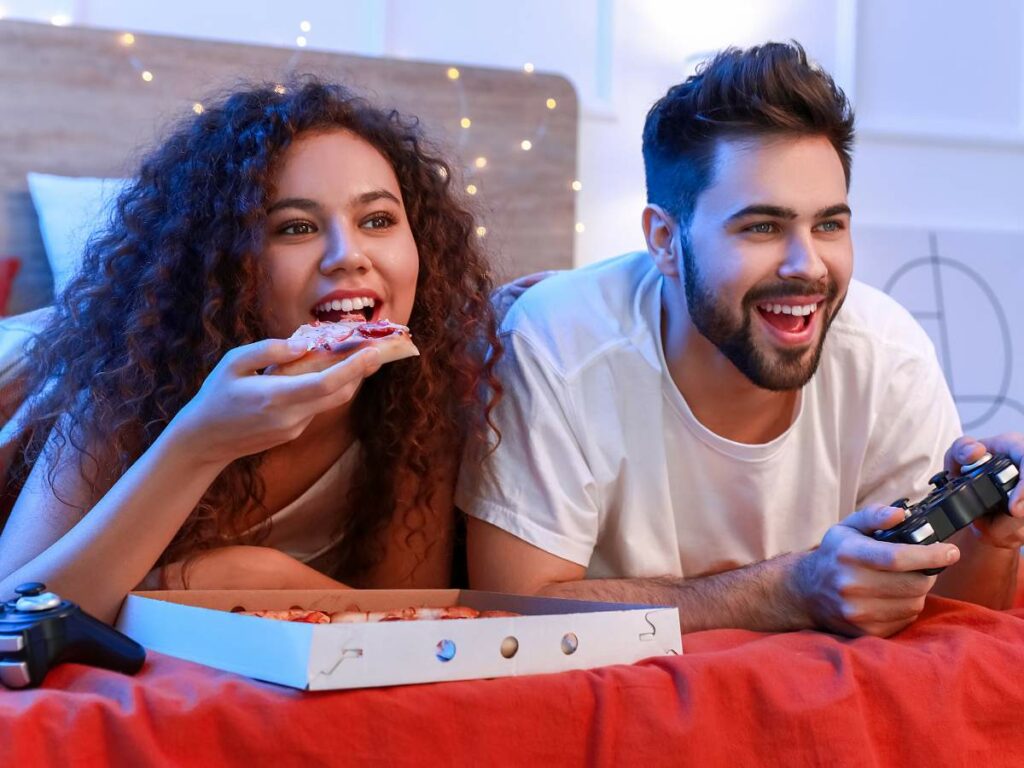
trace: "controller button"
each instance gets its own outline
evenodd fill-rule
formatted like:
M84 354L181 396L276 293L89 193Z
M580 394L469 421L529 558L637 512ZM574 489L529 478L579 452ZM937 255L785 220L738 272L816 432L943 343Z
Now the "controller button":
M22 584L15 588L16 595L25 596L32 596L42 594L46 589L45 584L38 582L30 582Z
M937 489L946 486L949 482L948 472L942 471L937 473L930 478L929 483L935 486Z
M23 662L6 660L0 660L0 683L9 688L18 689L27 687L31 682L27 663Z
M1005 485L1019 476L1019 472L1016 466L1010 465L996 475L996 480L1000 483Z
M11 653L22 651L24 648L24 637L20 634L13 635L5 634L0 634L0 652Z
M909 502L909 498L905 497L900 499L893 501L889 506L896 508L901 508L905 510L908 508Z
M968 473L983 465L992 459L992 455L986 452L980 459L970 464L961 467L961 473Z
M925 522L915 529L908 532L909 537L914 541L912 542L919 544L935 534L933 527L927 522Z
M36 612L48 610L58 607L61 603L61 598L53 593L45 592L41 594L25 596L18 599L16 603L16 610L24 612Z

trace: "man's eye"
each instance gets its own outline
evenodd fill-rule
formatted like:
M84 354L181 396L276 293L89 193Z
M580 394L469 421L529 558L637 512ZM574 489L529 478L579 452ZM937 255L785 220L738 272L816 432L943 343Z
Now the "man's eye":
M771 222L760 222L747 227L746 231L756 234L771 234L776 231L776 225Z
M818 225L819 231L831 233L837 232L843 229L843 223L836 220L822 222Z
M392 215L384 212L380 212L367 217L363 222L362 227L369 229L381 229L389 227L395 224L396 220Z
M286 224L280 228L279 233L287 235L304 235L313 233L317 230L311 222L303 221L295 221Z

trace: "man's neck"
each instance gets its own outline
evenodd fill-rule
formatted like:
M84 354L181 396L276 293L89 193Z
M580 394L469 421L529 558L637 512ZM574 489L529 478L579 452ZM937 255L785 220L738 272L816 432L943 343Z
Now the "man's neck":
M779 436L789 428L793 421L799 390L771 391L757 386L736 368L728 358L696 329L692 322L682 297L670 296L663 290L662 303L661 341L670 376L696 419L709 430L726 439L745 444L763 444Z

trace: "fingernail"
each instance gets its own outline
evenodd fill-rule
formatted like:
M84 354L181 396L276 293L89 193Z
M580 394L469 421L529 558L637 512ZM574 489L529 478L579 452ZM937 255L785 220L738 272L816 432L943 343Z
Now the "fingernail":
M959 549L955 546L951 546L947 552L947 562L951 563L955 562L959 559L960 553Z
M960 461L968 461L971 457L973 450L973 444L970 444L962 446L958 449L957 455Z

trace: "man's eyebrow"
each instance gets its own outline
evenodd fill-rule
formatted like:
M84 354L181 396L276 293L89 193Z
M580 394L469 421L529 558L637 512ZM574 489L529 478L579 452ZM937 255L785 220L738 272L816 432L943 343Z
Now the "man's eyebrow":
M754 204L745 207L735 212L726 219L727 224L746 217L758 215L790 220L797 218L797 212L790 208L765 204ZM815 219L827 218L843 214L851 215L851 208L846 203L839 203L819 210L814 215Z
M816 219L828 218L844 214L852 216L852 212L849 206L843 202L820 210L815 215Z

